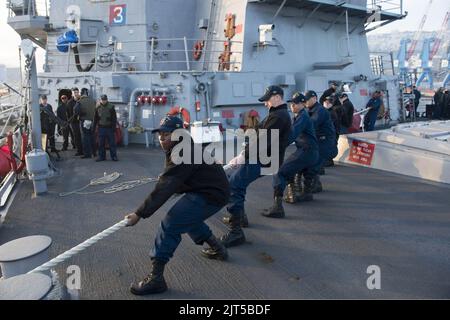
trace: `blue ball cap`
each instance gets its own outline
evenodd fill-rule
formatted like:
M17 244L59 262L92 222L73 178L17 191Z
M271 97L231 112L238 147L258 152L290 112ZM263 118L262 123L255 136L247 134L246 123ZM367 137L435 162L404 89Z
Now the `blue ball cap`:
M265 102L269 100L272 96L279 95L283 97L284 96L284 92L282 88L278 86L271 86L266 89L264 96L263 96L258 100L261 102Z
M291 103L297 104L301 103L305 103L307 101L305 96L299 92L297 92L293 94L292 99L291 99L286 102Z
M305 94L306 101L307 101L314 97L318 97L316 92L311 90L309 91Z
M183 121L179 118L175 116L166 116L166 117L162 119L160 124L160 128L153 130L152 133L167 132L172 132L176 130L184 128L184 126Z

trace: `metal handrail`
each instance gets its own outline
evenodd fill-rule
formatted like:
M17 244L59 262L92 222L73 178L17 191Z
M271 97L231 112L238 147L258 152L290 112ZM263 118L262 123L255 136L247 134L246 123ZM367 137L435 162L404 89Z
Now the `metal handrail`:
M27 15L35 17L36 16L40 16L49 17L49 0L7 0L6 6L9 11L9 17L20 16L25 16Z
M129 40L125 41L116 41L115 44L119 43L123 44L136 43L147 43L151 45L152 41L150 40ZM152 38L153 40L157 42L166 41L184 41L184 38L161 38L163 39L157 38L158 39ZM214 42L219 43L228 42L232 44L243 44L243 41L239 41L217 40L209 40L209 42ZM194 39L186 38L187 41L191 42L204 41L206 42L208 40L200 39ZM95 45L98 43L96 42L83 42L78 44L79 45ZM106 47L106 44L101 46Z
M369 0L368 3L368 9L375 10L379 8L384 12L394 13L396 14L403 15L404 11L403 0Z
M97 42L83 42L78 44L79 52L78 57L87 57L96 58L95 64L92 70L97 71L100 69L109 69L115 72L122 70L139 68L141 70L130 70L133 71L159 71L154 69L155 66L179 64L185 64L185 68L180 66L180 71L203 71L205 63L213 66L220 65L218 54L225 51L219 50L215 47L210 50L203 50L203 55L216 57L217 60L208 61L204 59L200 61L194 59L193 54L195 51L194 46L188 44L200 41L208 42L207 40L199 39L177 38L158 39L152 38L153 39L141 41L137 40L121 41L116 41L107 45L102 45ZM70 71L72 67L77 66L73 59L73 54L71 50L66 53L61 53L56 50L56 46L50 46L47 61L47 67L65 67L65 71ZM178 42L182 48L172 49L157 49L161 42ZM243 41L211 40L210 43L231 43L232 47L236 47L242 49ZM149 46L149 50L130 50L126 48L128 44L144 44ZM234 68L241 66L243 62L237 61L230 61L226 63L230 66L230 72L239 71ZM160 61L155 55L156 52L163 53L166 58L171 53L180 55L169 58ZM99 61L100 56L107 56L110 60L105 68ZM66 58L66 63L51 63L52 58ZM231 56L241 56L244 52L236 50L231 52ZM181 53L184 53L184 59L181 59ZM88 47L88 52L85 51Z

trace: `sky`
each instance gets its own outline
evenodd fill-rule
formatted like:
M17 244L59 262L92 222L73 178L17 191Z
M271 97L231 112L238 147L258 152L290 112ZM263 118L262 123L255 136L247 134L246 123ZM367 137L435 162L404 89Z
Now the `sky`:
M2 37L2 45L0 49L0 63L9 67L14 67L18 66L18 47L20 43L20 38L6 23L7 17L6 0L0 0L0 34ZM405 11L408 11L408 16L404 19L387 25L377 30L372 33L383 33L397 31L407 31L416 30L419 25L429 1L430 0L403 0ZM433 0L433 4L429 14L429 17L424 29L426 31L435 31L440 30L446 11L450 9L450 0ZM43 52L41 51L38 57L38 67L43 65Z
M373 32L374 33L382 33L398 31L414 31L418 29L429 2L429 0L403 0L403 5L408 14L406 18L387 25ZM428 18L423 31L437 31L441 29L446 12L450 10L450 0L433 0L432 6L429 12Z
M0 64L5 65L8 67L19 67L19 47L21 40L17 33L11 28L7 24L8 9L6 7L6 0L0 0L0 32L2 44L0 47ZM39 50L37 62L38 70L42 70L42 66L44 62L44 54L43 50Z

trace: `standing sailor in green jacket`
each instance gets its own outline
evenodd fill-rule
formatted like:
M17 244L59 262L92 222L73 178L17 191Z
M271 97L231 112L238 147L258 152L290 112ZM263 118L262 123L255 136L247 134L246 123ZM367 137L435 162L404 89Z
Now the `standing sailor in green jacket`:
M106 160L106 141L108 141L109 146L110 150L110 154L112 161L118 161L117 154L117 148L115 138L115 129L117 121L117 116L115 106L108 101L107 95L102 95L100 102L96 109L94 120L94 130L98 125L99 149L99 158L95 161L101 162Z

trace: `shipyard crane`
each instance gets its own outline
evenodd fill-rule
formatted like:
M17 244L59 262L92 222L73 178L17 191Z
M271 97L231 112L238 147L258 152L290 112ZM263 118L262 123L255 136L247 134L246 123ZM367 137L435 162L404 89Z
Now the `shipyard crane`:
M450 11L447 11L445 18L440 31L434 43L430 56L431 61L438 52L441 46L445 39L447 30L448 30L449 26L450 15Z
M433 0L430 0L427 7L424 15L421 21L420 25L418 29L414 35L413 39L412 39L410 48L408 51L407 57L407 61L409 61L414 54L416 50L418 43L420 40L426 21L427 21L429 12L433 3Z
M400 72L400 78L404 81L409 85L407 80L408 70L408 59L407 61L408 49L407 51L408 44L412 41L409 39L405 39L401 40L400 48L399 52L397 56L398 63L398 67Z
M418 79L415 86L420 87L423 81L427 80L430 89L433 89L434 82L432 74L432 68L431 49L431 45L437 42L435 38L428 38L424 40L423 44L423 48L421 56L421 64L422 72L418 78Z
M441 29L438 34L436 38L425 39L421 58L422 60L422 67L423 71L419 77L416 84L419 87L424 80L427 79L429 84L429 88L433 90L433 84L432 63L433 59L438 52L441 47L441 44L444 43L446 33L448 29L448 25L450 18L450 11L447 11ZM431 43L434 45L431 48Z
M428 18L429 12L433 3L433 0L429 0L429 2L426 8L425 13L422 19L418 29L414 35L412 40L408 38L401 40L400 49L397 57L400 76L400 78L404 81L407 86L412 86L412 80L408 76L409 65L408 63L414 54L423 32L424 27ZM408 50L408 43L410 46Z

